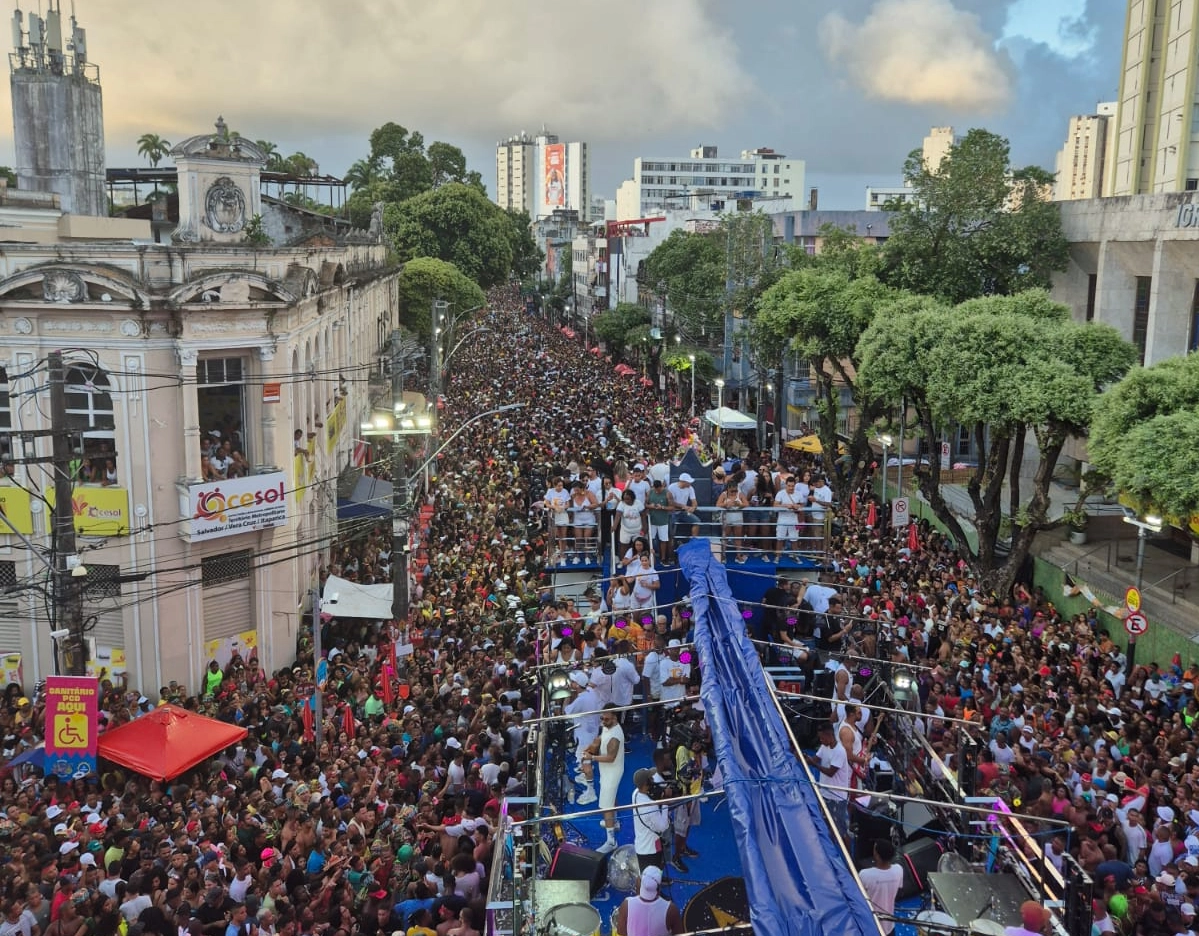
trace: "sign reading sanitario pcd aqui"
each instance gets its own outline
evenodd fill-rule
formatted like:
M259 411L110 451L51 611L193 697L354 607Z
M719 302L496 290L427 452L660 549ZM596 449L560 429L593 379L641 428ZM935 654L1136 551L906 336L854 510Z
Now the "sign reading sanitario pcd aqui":
M189 530L184 534L191 542L286 525L287 519L286 475L281 471L236 479L232 479L188 487L188 514L190 518Z

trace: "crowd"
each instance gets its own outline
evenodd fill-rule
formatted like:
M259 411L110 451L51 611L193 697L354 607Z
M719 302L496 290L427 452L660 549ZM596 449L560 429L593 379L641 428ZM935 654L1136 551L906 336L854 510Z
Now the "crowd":
M322 644L329 662L324 725L312 726L306 701L314 670L311 643L302 637L294 667L267 674L252 659L209 668L195 696L176 685L160 687L158 697L248 728L245 743L171 783L157 783L110 766L100 776L58 782L6 772L0 785L0 936L257 936L371 936L402 933L471 936L481 931L496 828L505 798L531 789L526 740L539 693L527 671L532 664L636 653L632 678L621 664L621 701L637 692L678 697L694 690L698 669L666 688L644 662L688 635L690 622L680 607L656 607L651 575L673 559L677 536L691 532L688 518L668 529L660 468L693 439L684 421L635 380L614 379L597 394L596 361L554 329L526 314L516 292L499 290L484 315L491 328L464 344L454 358L441 418L450 427L515 401L526 405L475 421L435 464L427 495L435 510L418 532L410 626L394 633L383 622L323 619ZM717 491L729 512L772 503L818 514L834 511L828 570L804 584L775 586L751 624L781 654L830 658L847 651L913 665L920 731L950 771L972 763L950 717L977 724L977 789L1003 795L1017 812L1065 820L1062 832L1038 838L1050 863L1069 851L1096 880L1096 931L1147 935L1192 933L1199 888L1199 751L1194 738L1198 665L1148 663L1132 668L1092 615L1063 619L1048 596L1023 586L998 597L981 588L948 539L921 523L914 538L867 523L870 483L835 507L810 455L778 461L752 452L722 467L731 484ZM595 540L617 535L629 574L577 599L554 595L546 563L570 559L553 520L555 490L594 492ZM368 583L389 581L394 571L387 529L367 525L333 549L321 572ZM10 689L0 715L6 756L35 744L43 732L41 703ZM104 682L103 725L113 727L145 713L156 701L119 682ZM624 531L613 491L632 491L646 513ZM835 683L839 717L857 700L849 671ZM645 729L661 738L660 711L651 710ZM766 549L787 549L791 520L778 536ZM747 534L728 558L735 562L751 545ZM745 523L726 523L726 532L741 538Z

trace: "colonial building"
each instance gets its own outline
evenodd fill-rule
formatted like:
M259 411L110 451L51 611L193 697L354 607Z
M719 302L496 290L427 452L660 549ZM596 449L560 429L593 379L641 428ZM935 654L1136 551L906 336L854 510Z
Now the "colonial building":
M0 384L0 507L14 531L0 521L0 651L9 679L27 685L55 670L57 651L47 616L53 588L43 557L52 551L50 509L54 484L47 430L56 429L48 403L47 353L62 350L67 368L66 415L74 452L76 552L83 567L84 618L91 671L128 672L131 685L150 690L175 680L194 691L209 658L226 656L235 645L269 671L293 660L302 607L336 533L336 480L353 456L355 429L368 411L372 372L396 322L396 270L376 233L312 230L311 218L288 219L286 206L260 197L260 173L266 157L252 142L231 136L219 121L216 132L191 137L171 151L178 170L178 221L166 243L155 243L150 222L64 214L58 196L6 191L0 198ZM239 451L246 468L214 480L200 452L206 438ZM287 242L271 232L297 231Z

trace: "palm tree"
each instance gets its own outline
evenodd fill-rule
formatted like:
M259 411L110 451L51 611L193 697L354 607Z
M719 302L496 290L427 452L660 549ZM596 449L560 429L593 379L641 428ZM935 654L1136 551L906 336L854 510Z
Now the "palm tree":
M359 159L353 163L345 173L343 181L349 185L353 190L364 188L377 181L379 177L379 168L376 161L368 159Z
M156 168L161 159L169 153L171 144L159 135L151 133L144 133L138 140L138 154L147 159L151 166Z

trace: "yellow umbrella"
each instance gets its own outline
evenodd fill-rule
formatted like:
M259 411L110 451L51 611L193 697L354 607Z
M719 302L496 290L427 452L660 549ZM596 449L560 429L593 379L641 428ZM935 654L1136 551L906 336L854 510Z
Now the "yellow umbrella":
M806 435L791 440L786 443L787 448L811 454L823 454L823 446L818 436L814 435Z

